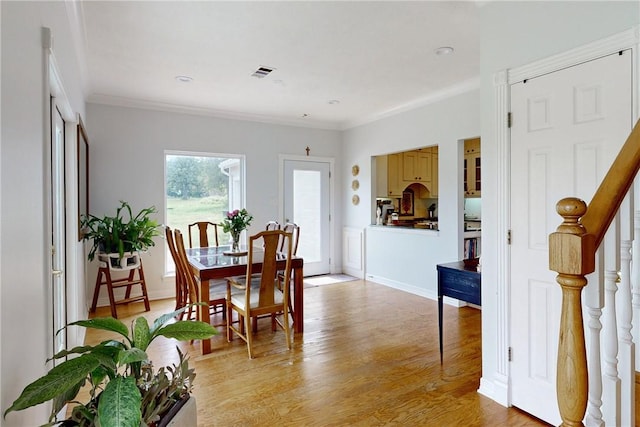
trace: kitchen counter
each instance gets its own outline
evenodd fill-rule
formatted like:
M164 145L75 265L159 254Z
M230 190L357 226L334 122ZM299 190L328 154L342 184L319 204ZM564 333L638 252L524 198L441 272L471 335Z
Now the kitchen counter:
M420 232L437 233L439 229L433 229L416 227L412 224L400 224L396 225L369 225L377 230L393 232L404 232L402 231L411 232Z

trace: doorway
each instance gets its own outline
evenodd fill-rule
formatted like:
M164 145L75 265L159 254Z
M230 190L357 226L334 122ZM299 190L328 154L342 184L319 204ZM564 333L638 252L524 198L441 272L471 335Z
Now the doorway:
M282 160L281 169L283 174L282 209L282 216L284 223L291 222L298 224L301 231L297 255L304 257L304 272L305 276L328 274L330 270L330 251L331 197L330 180L332 165L330 160L313 158L307 159L299 159L287 158Z
M53 301L53 334L53 355L67 348L67 335L65 327L67 323L66 303L67 299L66 284L66 245L65 206L66 202L65 189L65 122L57 105L56 98L51 97L51 104L51 207L50 211L52 228L51 239L51 277Z

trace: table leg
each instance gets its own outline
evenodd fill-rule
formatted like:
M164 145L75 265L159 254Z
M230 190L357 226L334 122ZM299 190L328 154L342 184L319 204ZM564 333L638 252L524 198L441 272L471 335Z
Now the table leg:
M198 306L200 320L206 323L210 323L210 312L208 303L209 301L209 280L200 280L200 290L199 294L200 298L200 302L204 302L205 304ZM203 355L211 353L211 339L206 339L201 341L201 347Z
M443 327L442 323L443 315L443 297L440 293L438 296L438 310L439 332L439 344L441 364L443 363Z
M293 315L294 319L294 333L302 333L304 327L303 304L303 267L298 268L294 268L293 272L294 284L294 311Z

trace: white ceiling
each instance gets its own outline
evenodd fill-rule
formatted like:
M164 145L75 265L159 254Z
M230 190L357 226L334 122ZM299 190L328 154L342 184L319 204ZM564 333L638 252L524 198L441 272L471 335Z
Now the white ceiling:
M85 61L88 101L120 105L135 105L322 128L343 129L420 105L463 88L477 87L479 72L479 10L475 1L337 1L256 1L84 1L77 3L83 54ZM250 76L261 66L275 68L272 73L261 79ZM438 56L433 52L442 45L456 48L453 54ZM182 75L193 77L190 83L179 83L174 77Z

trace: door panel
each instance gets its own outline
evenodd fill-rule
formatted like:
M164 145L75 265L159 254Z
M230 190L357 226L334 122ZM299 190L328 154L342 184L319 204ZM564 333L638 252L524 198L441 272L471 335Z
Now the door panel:
M330 208L329 204L330 189L329 180L330 164L326 162L284 160L284 222L294 222L300 226L300 236L297 254L304 258L304 276L326 274L330 272L330 248L329 244L330 228Z
M556 399L556 366L562 290L555 280L556 273L548 269L548 237L562 221L554 206L562 198L575 195L589 202L631 129L631 53L627 51L621 55L615 54L512 85L511 96L513 123L511 130L511 290L512 404L556 426L561 422Z

